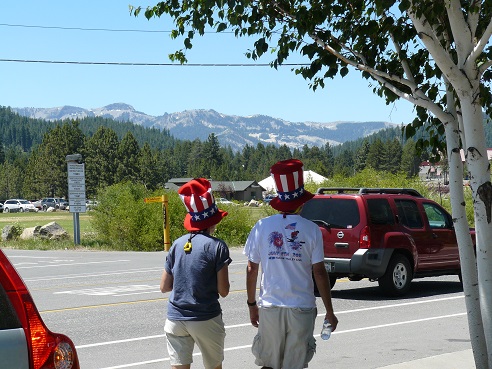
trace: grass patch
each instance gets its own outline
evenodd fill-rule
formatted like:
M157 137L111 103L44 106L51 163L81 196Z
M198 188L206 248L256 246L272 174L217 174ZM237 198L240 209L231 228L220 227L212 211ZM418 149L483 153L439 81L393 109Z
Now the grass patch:
M90 213L79 213L80 238L81 240L80 245L74 245L74 214L67 211L58 211L54 212L22 213L0 213L0 230L9 225L13 225L21 227L23 229L38 226L43 226L54 221L63 228L68 234L70 238L67 240L57 240L56 242L47 240L17 240L1 241L0 246L3 248L33 249L39 250L62 249L86 249L109 250L109 247L98 240L92 226Z

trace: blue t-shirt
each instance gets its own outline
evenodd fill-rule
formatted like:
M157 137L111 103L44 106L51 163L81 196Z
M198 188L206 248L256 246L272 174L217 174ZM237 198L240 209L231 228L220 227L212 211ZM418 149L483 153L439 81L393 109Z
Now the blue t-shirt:
M217 284L217 272L232 261L229 255L229 250L225 242L208 234L199 233L192 236L192 250L186 253L183 246L188 242L190 235L184 235L174 242L166 258L165 269L167 273L173 276L173 287L169 299L167 317L171 320L191 320L202 321L211 319L221 314Z

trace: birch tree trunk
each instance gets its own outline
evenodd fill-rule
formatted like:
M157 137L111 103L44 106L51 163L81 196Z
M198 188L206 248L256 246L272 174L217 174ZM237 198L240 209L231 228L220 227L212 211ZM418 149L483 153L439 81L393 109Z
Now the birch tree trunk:
M452 213L456 236L459 247L460 260L467 313L468 323L474 359L477 368L487 368L487 348L485 343L484 328L481 313L478 284L477 267L473 245L466 215L462 172L463 174L463 165L460 153L459 130L458 123L455 119L445 124L445 130L448 162L449 166L449 178L450 194Z
M483 127L483 117L481 106L473 103L473 96L460 98L466 139L466 160L470 173L470 186L473 194L476 236L476 251L480 308L483 323L488 360L488 368L492 368L492 261L491 256L492 248L490 242L492 238L491 210L492 204L492 185L490 181L490 172L485 141L485 135Z

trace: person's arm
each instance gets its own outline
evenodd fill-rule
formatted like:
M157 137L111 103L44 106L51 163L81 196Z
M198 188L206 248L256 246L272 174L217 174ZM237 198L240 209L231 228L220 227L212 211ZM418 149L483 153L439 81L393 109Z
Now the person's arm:
M229 294L230 288L230 284L228 274L228 264L225 264L217 273L217 286L218 292L221 297L225 297Z
M248 261L246 276L247 300L249 311L251 324L255 327L258 327L259 321L259 312L258 307L256 303L256 290L259 265L250 261Z
M172 275L167 273L166 270L164 270L161 278L160 287L161 292L164 293L172 291L173 287L173 277Z
M332 331L335 331L338 323L338 320L334 313L332 302L331 293L331 288L327 272L324 265L324 262L321 262L313 264L313 273L315 281L326 311L325 320L329 321L332 327Z

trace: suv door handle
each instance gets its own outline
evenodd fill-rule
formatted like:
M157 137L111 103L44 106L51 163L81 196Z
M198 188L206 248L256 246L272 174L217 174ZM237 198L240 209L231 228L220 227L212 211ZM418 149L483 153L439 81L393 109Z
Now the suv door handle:
M432 233L432 238L437 239L439 237L436 233Z
M348 243L336 242L334 244L335 248L347 248L347 249L349 248L349 244Z

